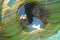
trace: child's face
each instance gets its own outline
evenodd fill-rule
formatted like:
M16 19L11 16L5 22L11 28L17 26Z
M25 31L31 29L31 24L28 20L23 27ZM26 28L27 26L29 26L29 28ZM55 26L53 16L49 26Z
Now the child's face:
M27 18L25 13L24 15L20 16L19 20L23 20Z
M22 25L26 27L29 23L27 19L26 14L25 14L21 16L20 15L19 21L20 19L21 24L24 24Z

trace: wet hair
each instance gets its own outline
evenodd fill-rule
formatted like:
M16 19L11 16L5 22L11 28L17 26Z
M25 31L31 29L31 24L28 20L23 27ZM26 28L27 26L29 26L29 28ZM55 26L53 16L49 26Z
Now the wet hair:
M35 5L35 3L29 3L25 4L25 12L27 16L28 22L31 24L33 21L33 16L32 12L33 8Z

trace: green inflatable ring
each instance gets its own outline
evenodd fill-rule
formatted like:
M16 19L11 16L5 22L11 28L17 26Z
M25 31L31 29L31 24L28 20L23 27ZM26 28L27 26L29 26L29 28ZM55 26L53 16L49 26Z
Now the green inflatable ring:
M49 14L47 20L48 23L46 24L44 29L46 29L41 31L42 30L36 30L33 32L27 32L24 30L22 30L22 26L20 25L19 20L15 22L15 23L11 25L7 28L6 29L2 28L4 29L3 32L3 37L4 37L8 40L46 40L44 39L48 38L54 34L59 30L60 26L60 19L58 18L60 18L59 14L60 16L60 12L59 9L60 11L59 7L60 8L59 4L60 6L60 1L59 0L55 1L56 0L52 1L47 1L47 4L46 2L42 0L43 1L35 0L37 1L33 0L34 1L30 0L32 1L28 0L19 5L21 6L26 3L31 2L40 2L40 3L45 5L45 9L48 10ZM18 17L14 16L16 18L14 20L17 18L18 20L19 16L19 12L16 13L17 16ZM15 34L18 33L17 35ZM18 9L17 11L19 11ZM17 26L18 24L18 28ZM12 14L12 16L13 16L13 15ZM2 18L2 20L3 20L3 19ZM2 23L3 23L3 22L2 21ZM4 25L3 26L4 28Z

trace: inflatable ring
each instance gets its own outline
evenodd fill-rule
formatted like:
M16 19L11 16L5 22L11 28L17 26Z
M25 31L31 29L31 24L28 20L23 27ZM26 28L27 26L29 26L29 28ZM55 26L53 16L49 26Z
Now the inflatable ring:
M25 1L17 0L13 3L16 3L12 6L11 4L11 6L7 6L8 3L5 2L3 3L2 10L2 29L3 37L4 37L9 40L44 40L48 38L56 33L57 33L58 29L59 31L60 25L60 18L59 20L60 16L60 9L58 8L60 8L59 4L60 6L60 1L58 0L49 1L49 0L47 2L43 0L42 1L38 0L29 0ZM41 17L41 21L42 19L44 23L45 24L43 29L45 30L35 30L31 32L25 31L26 30L22 28L24 28L23 25L23 23L22 25L19 19L20 15L19 12L19 8L23 5L27 3L29 3L30 2L35 2L33 3L40 2L38 3L43 4L44 11L47 11L45 12L49 14L46 16L48 16L46 20L44 21ZM6 3L6 5L4 4ZM42 17L44 17L43 15ZM6 7L8 8L5 8ZM9 16L10 16L10 17L9 18Z

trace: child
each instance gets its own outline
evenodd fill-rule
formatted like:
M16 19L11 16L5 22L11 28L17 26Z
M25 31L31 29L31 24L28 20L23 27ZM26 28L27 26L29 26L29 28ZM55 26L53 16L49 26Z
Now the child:
M24 5L19 9L20 11L20 21L24 27L25 26L28 30L32 31L30 30L38 29L43 30L44 23L42 21L39 17L40 17L41 13L40 14L40 9L37 7L36 6L36 4L34 3L28 3ZM35 6L36 8L34 9L36 10L33 9ZM33 12L34 10L36 12Z

